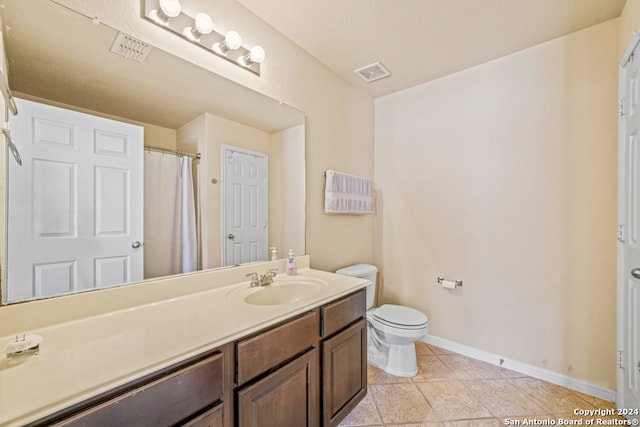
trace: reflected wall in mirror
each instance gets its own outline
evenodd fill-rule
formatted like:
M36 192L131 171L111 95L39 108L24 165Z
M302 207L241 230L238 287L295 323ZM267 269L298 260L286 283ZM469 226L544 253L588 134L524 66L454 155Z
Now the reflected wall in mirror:
M305 220L304 113L271 99L149 45L150 52L144 61L138 62L111 51L119 32L50 1L34 0L0 0L4 6L3 31L10 86L15 96L36 103L130 124L143 130L143 145L157 148L146 149L127 138L122 139L129 150L162 152L177 171L161 169L141 185L146 204L150 195L165 195L165 187L153 188L163 176L180 176L188 163L194 176L179 187L193 187L194 199L186 205L195 212L195 242L186 246L197 253L188 270L220 267L225 257L229 264L266 260L269 247L276 247L281 258L292 247L297 255L304 253ZM80 218L87 215L73 209L84 203L69 203L69 197L83 202L88 197L79 193L68 174L60 178L58 167L49 176L29 166L42 160L32 150L41 136L29 108L22 108L17 115L30 122L25 133L15 132L14 142L25 155L26 168L20 169L11 156L5 156L6 190L11 195L5 199L7 218L3 264L2 303L66 294L137 281L131 274L131 256L144 252L144 279L182 272L167 269L168 262L154 251L166 249L179 227L176 223L165 223L150 215L164 209L143 208L144 236L130 234L130 215L113 216L106 242L112 243L118 234L128 247L121 252L119 274L107 269L106 256L92 253L89 272L80 274L74 260L68 255L47 266L45 261L29 260L32 250L6 243L33 238L43 227L42 220L51 225L58 219ZM101 182L108 192L104 197L90 196L90 239L100 235L97 216L104 212L97 204L128 207L138 201L128 189L132 173L117 174L98 163L87 176L95 189ZM223 192L222 165L253 170L255 164L223 156L223 145L265 159L265 213L260 215L254 203L257 196L250 182L243 193ZM250 244L242 251L227 241L231 234L239 241L248 241L234 225L258 228L269 237L258 246ZM47 235L34 247L51 247L54 252L81 239L75 222L71 220L71 232L64 236ZM96 155L97 135L123 135L117 131L103 132L94 129L89 139L77 138L76 145L90 148L89 158ZM79 136L79 126L64 118L52 118L38 112L34 115L43 123L66 123ZM87 166L68 152L56 160L78 170ZM22 264L27 265L23 278L12 283L12 270ZM29 222L28 232L15 226L14 202L20 221ZM201 155L200 159L187 158L180 163L175 151ZM236 211L224 208L229 199L239 206ZM171 257L183 258L185 251L172 250ZM105 143L111 148L119 146L115 137ZM114 196L120 189L125 197L122 201ZM54 193L54 188L65 188L68 192ZM147 269L153 262L161 268ZM8 126L16 127L11 117ZM227 247L231 252L222 257ZM115 42L115 50L123 48Z

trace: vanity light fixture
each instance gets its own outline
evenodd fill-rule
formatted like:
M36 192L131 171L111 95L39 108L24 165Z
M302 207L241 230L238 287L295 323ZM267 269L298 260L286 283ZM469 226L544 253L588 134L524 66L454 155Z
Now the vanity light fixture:
M194 16L183 10L180 0L144 0L144 17L151 22L180 36L216 55L225 59L255 74L260 75L260 65L266 56L263 47L255 46L249 49L242 46L242 39L236 31L227 31L224 35L215 30L215 24L210 16L205 13L198 13Z
M180 15L181 9L180 0L159 0L157 8L150 11L149 16L153 21L162 25L168 25L170 20Z

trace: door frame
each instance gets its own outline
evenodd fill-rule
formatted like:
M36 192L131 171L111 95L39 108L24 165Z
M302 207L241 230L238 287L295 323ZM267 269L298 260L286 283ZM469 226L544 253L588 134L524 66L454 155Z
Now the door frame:
M220 233L221 255L221 266L227 266L227 253L226 249L227 231L227 223L226 204L227 200L226 187L226 181L228 165L226 159L226 151L233 151L265 159L265 168L267 179L265 185L265 194L264 199L266 203L265 210L267 229L266 227L265 253L268 253L269 239L269 230L268 226L269 220L268 192L269 186L269 181L268 154L240 147L227 144L221 144L221 176L223 180L221 188L221 198L220 202L221 216Z
M627 159L625 147L626 141L626 123L625 108L628 104L626 97L628 86L628 81L625 68L629 62L634 52L640 43L640 31L636 30L630 43L619 64L619 90L618 94L619 106L618 135L618 203L617 210L618 236L617 241L617 277L616 281L617 291L617 365L616 369L617 377L616 404L618 408L624 407L624 394L628 386L625 365L629 344L625 335L627 328L626 321L631 318L625 315L624 303L626 270L624 261L625 249L625 241L628 235L628 226L625 222L628 197L627 187L625 183L627 179ZM627 366L627 368L635 368L635 366Z

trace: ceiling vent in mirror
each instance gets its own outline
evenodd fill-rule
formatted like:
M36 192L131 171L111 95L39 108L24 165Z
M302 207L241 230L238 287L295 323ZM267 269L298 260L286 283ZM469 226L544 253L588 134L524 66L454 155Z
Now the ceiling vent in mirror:
M369 83L383 78L391 76L390 72L381 62L377 62L354 70L354 72L360 76L364 80Z
M111 52L115 53L127 58L135 60L139 62L143 62L149 54L152 49L152 46L125 33L119 32L111 48Z

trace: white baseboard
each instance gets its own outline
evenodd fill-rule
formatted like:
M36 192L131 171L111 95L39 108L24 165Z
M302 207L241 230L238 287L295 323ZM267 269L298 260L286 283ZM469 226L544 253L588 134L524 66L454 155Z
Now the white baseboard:
M499 355L481 350L431 335L427 335L421 341L441 348L498 366L542 380L599 398L611 402L615 402L616 398L616 391L605 387L590 383L586 381L570 377L566 375L503 357Z

